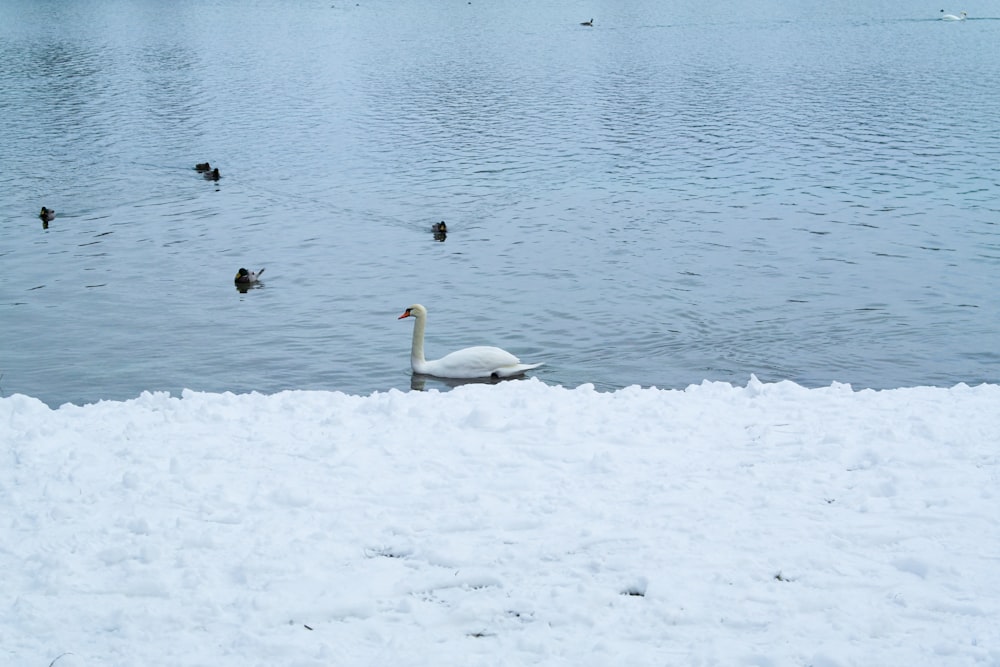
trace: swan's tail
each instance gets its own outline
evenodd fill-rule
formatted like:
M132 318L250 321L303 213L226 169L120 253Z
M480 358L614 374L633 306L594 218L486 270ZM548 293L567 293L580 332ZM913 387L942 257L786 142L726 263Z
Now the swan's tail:
M525 373L526 371L534 369L544 365L544 361L540 363L528 364L519 364L498 368L491 374L499 378L517 376Z

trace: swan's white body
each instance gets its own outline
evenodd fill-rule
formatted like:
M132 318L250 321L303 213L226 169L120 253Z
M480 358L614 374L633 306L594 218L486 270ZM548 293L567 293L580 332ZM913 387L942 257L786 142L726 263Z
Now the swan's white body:
M398 319L410 317L415 318L411 350L411 366L414 373L445 378L462 379L485 378L500 378L516 376L542 365L542 363L530 364L521 363L516 356L500 348L489 346L477 346L461 349L436 360L426 361L424 354L424 339L427 313L426 308L418 303L409 307Z
M963 11L958 16L951 14L945 14L940 18L943 20L954 21L958 21L965 20L967 16L967 12Z

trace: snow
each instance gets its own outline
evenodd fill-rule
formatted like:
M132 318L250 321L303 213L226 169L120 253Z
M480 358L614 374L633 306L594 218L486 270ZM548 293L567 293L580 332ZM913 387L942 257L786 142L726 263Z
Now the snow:
M556 387L532 380L462 386L447 392L388 392L362 396L306 391L273 394L145 393L132 400L53 408L22 394L0 399L0 591L0 664L22 667L433 665L1000 665L1000 385L857 390L844 384L809 390L788 381L765 385L752 377L745 387L709 382L679 390L631 387L611 393Z

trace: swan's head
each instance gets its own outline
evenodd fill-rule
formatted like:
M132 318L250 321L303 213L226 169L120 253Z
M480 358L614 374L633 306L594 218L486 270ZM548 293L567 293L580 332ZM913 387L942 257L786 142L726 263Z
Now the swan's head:
M409 317L414 317L420 319L426 317L427 312L424 306L418 304L414 304L407 308L404 313L396 319L403 319Z

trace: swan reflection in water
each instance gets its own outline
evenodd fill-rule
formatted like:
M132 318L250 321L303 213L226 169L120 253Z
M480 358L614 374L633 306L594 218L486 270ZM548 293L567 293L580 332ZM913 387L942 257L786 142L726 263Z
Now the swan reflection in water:
M434 384L443 385L449 389L468 384L488 384L492 385L510 381L520 381L526 378L523 376L507 377L503 378L497 377L460 379L452 378L444 378L431 375L412 373L410 385L411 390L420 391L426 391L428 382L432 383L430 388L434 389Z

